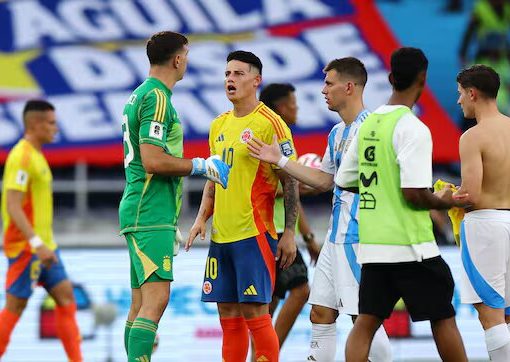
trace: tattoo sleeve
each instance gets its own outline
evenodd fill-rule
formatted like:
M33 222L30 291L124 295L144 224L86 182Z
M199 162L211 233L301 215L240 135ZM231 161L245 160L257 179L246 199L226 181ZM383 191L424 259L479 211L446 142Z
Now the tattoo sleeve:
M283 185L283 191L285 211L285 229L295 230L295 228L298 212L299 193L298 188L298 184L296 180L287 174L280 170L280 179Z

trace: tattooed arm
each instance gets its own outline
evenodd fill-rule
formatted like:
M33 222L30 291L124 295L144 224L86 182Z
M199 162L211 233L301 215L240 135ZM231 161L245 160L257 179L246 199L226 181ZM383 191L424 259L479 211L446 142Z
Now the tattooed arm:
M283 186L283 193L285 209L285 229L283 234L278 243L276 259L280 261L280 267L284 269L288 268L293 262L296 256L295 229L296 221L297 219L299 195L297 181L285 172L280 170L277 173Z

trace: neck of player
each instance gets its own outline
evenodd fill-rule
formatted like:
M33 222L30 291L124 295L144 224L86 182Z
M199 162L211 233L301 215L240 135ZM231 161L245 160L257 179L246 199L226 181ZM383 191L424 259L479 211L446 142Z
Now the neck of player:
M411 89L407 89L409 90L402 91L398 91L394 90L387 104L390 105L403 105L409 107L407 108L412 108L416 102L419 97L419 93L417 90Z
M498 109L496 100L491 100L487 101L482 101L477 103L475 110L475 118L478 124L498 118L501 114Z
M25 133L24 138L27 141L35 148L40 151L42 148L43 142L37 138L37 137L30 133Z
M233 112L235 117L243 117L249 114L259 105L260 101L257 99L255 93L254 95L241 99L232 102L234 107Z
M339 115L346 125L349 125L355 121L360 113L365 109L362 100L360 99L361 100L357 100L351 104L346 105L344 108L339 110L338 113Z
M161 67L154 66L150 68L149 77L151 77L157 79L163 83L168 89L172 90L175 85L179 79L178 80L178 76L176 72L170 72L166 69L161 68Z

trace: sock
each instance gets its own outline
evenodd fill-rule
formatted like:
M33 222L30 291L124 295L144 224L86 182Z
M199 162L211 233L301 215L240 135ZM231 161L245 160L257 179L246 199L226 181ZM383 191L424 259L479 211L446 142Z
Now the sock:
M58 336L62 342L68 359L73 362L81 362L83 359L80 348L81 338L78 326L75 318L76 312L76 303L72 303L62 306L56 306L55 312L56 318L56 331Z
M510 361L510 332L505 324L500 324L485 330L485 337L487 349L490 357L490 360L494 362L506 362Z
M146 362L150 362L155 338L158 325L153 321L143 318L136 318L131 327L129 335L128 344L129 348L128 353L128 362L137 362L141 361Z
M369 361L378 362L392 362L392 351L390 342L386 332L383 326L381 325L375 334L373 339L369 353Z
M0 321L1 319L0 328L0 358L4 354L10 339L11 334L20 317L20 316L4 308L0 313Z
M246 320L247 325L253 337L255 346L255 354L257 362L278 362L279 354L279 343L277 335L272 324L271 316L268 313L259 317Z
M328 324L318 324L312 323L312 334L310 346L310 350L309 355L307 359L309 361L332 362L335 360L336 350L336 323Z
M249 345L249 333L247 325L243 317L233 317L229 318L220 318L220 321L223 332L222 357L224 362L244 362L246 361Z
M124 345L126 353L127 356L128 354L128 344L130 331L134 322L127 320L125 325L124 338Z

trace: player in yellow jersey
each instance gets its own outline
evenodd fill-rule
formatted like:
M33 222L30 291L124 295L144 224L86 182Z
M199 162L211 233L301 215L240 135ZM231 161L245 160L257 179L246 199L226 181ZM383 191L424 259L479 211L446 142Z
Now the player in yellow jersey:
M278 361L279 342L271 321L268 305L271 299L275 281L276 258L284 269L293 263L296 253L294 235L298 196L296 181L291 178L277 167L250 157L246 143L253 137L262 138L269 142L276 136L281 150L288 157L295 159L296 155L290 130L279 116L257 99L256 91L261 82L262 62L252 52L234 51L228 55L225 76L225 89L227 97L233 104L233 109L216 118L210 127L209 142L211 155L220 155L231 168L228 189L217 188L209 181L205 185L200 209L187 241L186 250L190 247L195 237L199 234L205 239L206 222L212 214L213 218L209 255L207 259L203 288L202 300L206 302L217 302L223 334L222 356L225 362L246 361L249 342L249 331L254 337L257 361ZM273 220L274 200L279 179L282 181L285 204L285 229L278 243Z
M0 314L0 357L4 354L12 332L26 306L36 284L41 284L56 301L56 331L64 346L68 359L73 362L82 361L79 331L75 316L76 308L72 285L67 276L56 244L53 237L52 226L53 212L52 173L44 156L41 151L42 146L52 142L57 131L54 106L43 100L31 100L26 103L23 112L23 119L25 130L24 136L12 149L6 161L3 178L2 199L2 213L4 233L4 251L8 259L8 268L6 280L6 304Z

